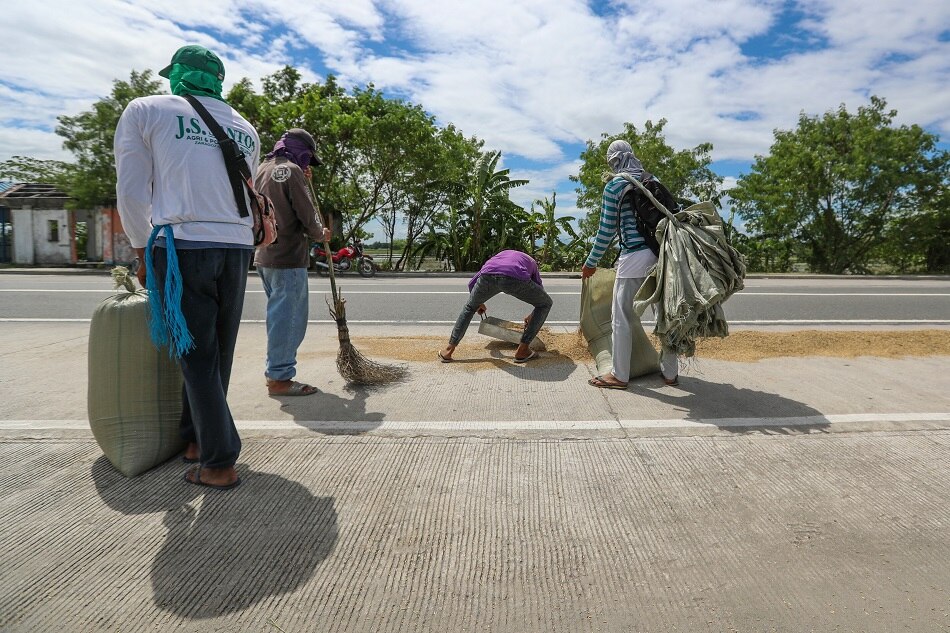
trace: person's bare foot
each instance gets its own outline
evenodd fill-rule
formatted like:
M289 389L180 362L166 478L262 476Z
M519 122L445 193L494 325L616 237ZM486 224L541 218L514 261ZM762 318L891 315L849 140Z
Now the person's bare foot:
M520 343L517 348L515 354L515 358L516 362L523 362L527 360L533 356L534 352L530 349L529 344L524 343Z
M588 381L588 384L599 388L616 389L622 390L627 388L628 383L619 381L611 372L609 372L602 375L596 376Z
M185 463L197 463L200 459L200 450L198 444L194 442L189 442L185 450L182 458Z
M234 466L223 468L213 468L197 466L186 471L184 478L186 482L196 485L208 487L221 490L226 490L231 489L239 485L241 481Z

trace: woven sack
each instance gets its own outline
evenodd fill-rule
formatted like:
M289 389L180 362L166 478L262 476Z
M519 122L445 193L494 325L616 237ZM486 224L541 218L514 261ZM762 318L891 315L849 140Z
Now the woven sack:
M616 274L615 269L597 269L594 275L582 281L580 316L580 326L588 345L588 349L595 361L598 374L601 375L612 370L612 324L611 313L614 283ZM633 345L631 350L630 379L660 371L659 356L638 319L634 316L636 322L631 324Z
M179 434L182 394L182 380L179 366L166 352L156 348L151 340L147 323L148 297L145 290L135 290L130 278L114 270L113 275L118 283L125 283L124 289L100 303L93 314L89 336L88 359L88 415L92 433L106 457L124 476L133 477L162 463L183 450L185 445Z

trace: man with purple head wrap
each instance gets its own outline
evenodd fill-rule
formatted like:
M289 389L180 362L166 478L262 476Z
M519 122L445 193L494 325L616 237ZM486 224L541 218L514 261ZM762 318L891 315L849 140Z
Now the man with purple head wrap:
M314 199L310 196L309 181L312 176L311 167L321 164L316 152L316 142L308 132L299 128L292 128L284 133L261 164L255 179L255 187L273 201L278 225L278 240L274 243L257 249L255 259L256 268L262 280L267 300L266 315L267 349L265 376L269 394L275 396L304 396L319 392L315 386L295 381L297 349L304 339L308 318L308 276L310 240L326 241L330 240L330 230L324 227Z

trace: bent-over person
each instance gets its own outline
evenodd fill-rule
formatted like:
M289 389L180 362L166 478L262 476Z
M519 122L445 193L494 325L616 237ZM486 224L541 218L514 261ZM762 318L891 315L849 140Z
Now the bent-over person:
M469 282L470 295L452 330L448 345L437 353L442 362L452 362L452 354L463 337L474 315L486 313L485 301L500 293L505 293L533 306L534 310L525 319L525 328L515 354L515 363L524 363L536 357L538 353L529 347L541 328L553 304L552 300L543 287L537 262L527 254L517 250L504 250L489 259Z

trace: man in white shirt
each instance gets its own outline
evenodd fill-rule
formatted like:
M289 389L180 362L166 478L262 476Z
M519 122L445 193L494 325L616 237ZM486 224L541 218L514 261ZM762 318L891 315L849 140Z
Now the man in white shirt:
M234 467L242 446L226 398L250 262L254 252L251 216L241 217L221 149L212 133L183 95L194 95L244 152L251 174L257 170L260 140L255 128L221 98L224 65L214 53L197 45L180 48L159 75L169 79L172 93L138 98L129 103L119 121L115 136L118 211L135 252L152 266L139 266L139 281L150 288L150 303L160 306L158 314L171 315L166 322L175 354L179 355L184 382L181 433L188 444L183 461L199 464L184 473L189 483L227 490L241 483ZM175 298L180 287L180 308Z

